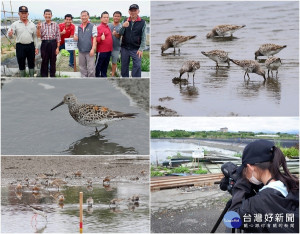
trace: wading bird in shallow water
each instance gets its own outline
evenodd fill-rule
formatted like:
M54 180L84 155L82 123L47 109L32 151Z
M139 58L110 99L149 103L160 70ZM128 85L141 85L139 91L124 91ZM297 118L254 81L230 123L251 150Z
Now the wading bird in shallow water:
M174 48L174 55L175 53L175 49L178 48L178 53L180 53L180 47L186 42L190 40L195 38L196 36L197 35L189 36L175 35L171 35L166 39L164 44L161 47L161 54L165 53L163 52L170 48Z
M189 73L192 72L193 74L193 80L194 78L195 73L200 67L200 62L196 61L189 60L189 61L184 62L179 72L180 72L179 80L180 78L181 80L181 76L185 73L187 73L188 74L188 78L189 78Z
M256 60L258 56L268 56L268 57L278 53L283 49L287 47L286 45L280 46L282 45L270 44L265 44L261 45L259 49L255 52L255 60Z
M211 59L216 62L216 68L219 68L219 63L227 63L229 68L230 66L230 61L228 57L228 53L222 50L211 50L213 51L206 52L202 51L201 53L207 57Z
M98 134L102 131L108 127L107 123L119 120L134 118L138 113L124 113L117 111L110 110L109 108L92 104L82 104L78 103L76 96L73 94L68 94L64 96L64 100L50 110L51 111L60 106L64 104L68 105L70 115L72 116L75 121L84 126L95 127L96 129L96 134ZM102 129L98 130L97 127L101 126L105 125Z
M94 202L93 198L91 197L89 197L86 201L88 207L92 207Z
M277 71L276 72L276 77L277 79L278 69L281 65L281 59L277 57L274 56L269 58L265 61L265 64L268 70L268 77L271 77L269 76L269 72L271 69L272 76L273 78L273 70Z
M226 35L230 35L232 37L234 32L246 26L246 25L239 26L237 25L233 25L226 24L222 25L218 25L213 28L211 32L209 32L206 36L207 38L220 37L225 37Z
M259 75L263 76L264 80L266 80L265 75L265 71L261 69L261 68L258 62L257 61L249 60L236 60L230 59L233 63L239 66L245 71L244 78L244 80L247 73L248 79L250 79L249 73L255 73Z

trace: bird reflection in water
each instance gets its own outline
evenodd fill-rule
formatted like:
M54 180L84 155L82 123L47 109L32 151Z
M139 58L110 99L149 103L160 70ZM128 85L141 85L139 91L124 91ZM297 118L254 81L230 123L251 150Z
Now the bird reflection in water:
M138 154L138 152L132 147L124 147L116 143L110 142L103 136L90 135L92 136L82 138L82 139L77 141L73 143L68 147L70 148L66 150L62 153L66 153L74 155L101 155L132 154Z

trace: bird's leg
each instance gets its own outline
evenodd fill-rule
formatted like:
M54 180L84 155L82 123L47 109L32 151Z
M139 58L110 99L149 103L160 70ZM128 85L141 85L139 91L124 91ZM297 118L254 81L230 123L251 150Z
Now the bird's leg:
M270 70L268 68L268 78L270 78L269 73Z
M220 68L219 67L218 62L216 62L216 69Z
M193 79L194 81L195 72L193 74Z
M178 48L178 53L180 56L180 48Z
M250 79L250 77L248 73L247 74L249 81Z
M98 135L99 133L98 129L97 128L98 127L95 127L96 129L95 134Z
M173 52L175 56L175 46L174 48L174 52Z
M228 66L229 69L230 67L230 62L231 61L227 60Z
M99 133L108 127L108 125L106 124L104 124L104 127L97 132Z
M247 72L245 72L244 76L244 80L245 78Z
M276 79L278 74L278 69L276 72Z
M273 79L273 70L271 70L272 76Z

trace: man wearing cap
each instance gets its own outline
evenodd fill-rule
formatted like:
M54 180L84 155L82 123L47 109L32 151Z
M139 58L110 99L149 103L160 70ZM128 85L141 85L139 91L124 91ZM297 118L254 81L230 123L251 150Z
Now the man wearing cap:
M27 62L29 70L29 76L32 77L34 76L35 59L35 55L37 55L39 51L38 50L38 44L37 40L36 27L34 23L28 19L29 12L28 14L28 8L25 6L19 6L19 15L20 19L12 24L8 30L7 35L11 39L15 34L16 38L16 55L19 67L20 73L20 77L25 77L25 64L27 58Z
M290 173L287 167L285 157L281 150L275 146L273 142L265 140L256 140L245 147L242 158L242 165L238 168L236 172L239 176L232 190L232 202L229 210L237 213L241 219L241 226L237 227L242 229L246 232L272 233L281 233L285 232L294 233L299 233L299 179ZM276 220L276 214L281 214L280 221ZM288 225L283 228L284 223ZM291 215L292 219L288 220ZM257 216L260 215L261 219Z
M60 40L61 40L60 36L60 32L58 24L52 21L51 22L52 16L52 12L50 9L46 9L45 8L44 13L45 22L41 23L39 22L37 26L37 36L41 38L42 42L41 47L41 55L42 59L41 70L41 76L44 77L48 77L48 65L50 61L50 77L55 77L56 69L56 57L59 53Z
M118 33L123 36L121 46L121 73L122 77L129 77L129 68L130 58L132 58L133 62L132 72L131 77L141 77L141 60L146 43L146 22L142 19L138 15L140 11L138 4L132 4L129 8L129 13L130 17L123 23L122 27Z
M97 27L89 21L89 12L85 10L84 9L81 13L81 18L82 24L78 27L77 27L75 31L74 40L78 40L78 45L77 45L79 52L79 66L81 74L81 77L95 77L95 57L94 57L97 44Z
M73 24L72 23L73 16L70 14L66 14L64 18L64 23L59 24L59 26L61 38L59 50L65 49L65 38L73 38L74 36L75 29L75 25ZM73 50L68 50L68 51L70 54L69 62L69 66L73 68L74 66L74 59Z

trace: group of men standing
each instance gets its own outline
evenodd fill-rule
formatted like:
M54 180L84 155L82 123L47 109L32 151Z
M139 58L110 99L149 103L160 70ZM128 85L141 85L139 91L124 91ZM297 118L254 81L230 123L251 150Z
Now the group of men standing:
M33 22L28 19L28 8L24 6L19 7L19 14L20 20L14 22L8 30L8 37L16 36L16 55L19 67L21 77L25 77L25 64L26 58L28 63L30 77L34 76L35 56L39 53L37 37L42 39L40 50L42 60L40 73L42 77L48 77L50 70L50 77L55 77L56 69L56 57L61 49L65 49L65 38L72 38L76 41L79 52L79 66L82 77L107 77L107 71L110 59L112 57L112 78L116 75L117 62L121 52L121 77L129 77L129 63L131 57L133 62L132 72L131 77L141 77L141 60L146 43L146 24L144 20L139 17L139 6L133 3L129 8L129 17L121 24L122 13L118 11L113 12L113 22L109 24L109 13L105 11L100 16L101 23L98 27L89 21L89 12L84 10L80 13L81 25L77 27L72 23L73 18L71 14L65 14L64 23L58 24L52 21L52 11L49 9L44 10L44 22L38 22L37 27ZM74 68L74 56L73 51L69 51L70 55L69 62L70 67Z

